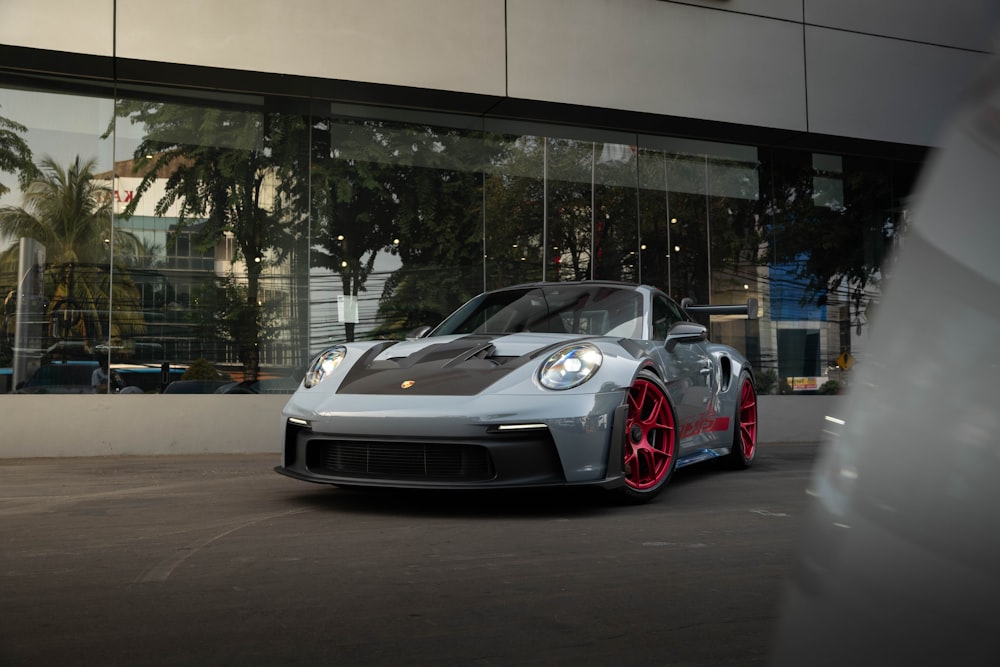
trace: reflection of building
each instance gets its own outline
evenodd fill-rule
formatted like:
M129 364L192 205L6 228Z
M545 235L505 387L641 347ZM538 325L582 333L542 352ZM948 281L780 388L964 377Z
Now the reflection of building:
M196 302L208 300L210 293L222 293L216 287L229 284L245 288L247 281L247 261L241 257L233 232L226 231L213 243L206 244L203 233L204 221L188 220L182 225L179 220L179 203L175 203L160 214L154 213L165 192L165 182L171 173L160 173L145 193L137 195L142 178L131 160L116 163L114 182L109 184L116 226L141 240L146 256L134 260L126 259L127 268L140 296L140 306L147 325L141 339L134 341L135 359L154 361L166 360L187 362L202 357L224 366L239 366L236 350L209 331L216 313L202 313ZM276 331L288 331L291 314L290 288L284 267L275 262L273 252L257 259L265 264L260 281L259 302L266 305ZM279 335L265 341L261 363L280 367L292 365L294 356L289 353L290 339ZM126 217L125 212L129 205L135 206L134 213ZM269 206L274 194L265 194L265 205ZM273 186L264 188L264 193L273 193ZM110 173L97 176L108 179Z
M333 218L367 245L362 260L381 253L361 295L359 333L445 312L470 291L514 281L588 277L642 280L698 302L759 298L763 316L752 331L725 319L712 320L714 332L783 376L814 377L846 349L863 358L868 305L877 299L883 241L901 228L914 177L957 96L992 48L1000 7L994 0L946 2L882 0L876 13L860 2L742 0L734 3L480 0L429 0L424 3L302 0L291 11L297 20L273 21L273 12L248 9L223 41L213 27L230 23L226 5L202 7L198 22L179 10L137 0L99 12L67 5L65 20L77 27L70 36L53 28L36 2L12 0L16 19L0 27L0 111L27 125L37 153L96 153L108 167L137 146L142 128L120 122L112 140L103 140L116 97L242 115L253 128L274 128L291 113L309 129L296 158L303 183L331 168L331 180L354 192L326 209L313 200L302 224L305 243L318 243ZM143 286L143 303L165 311L173 304L190 310L203 277L245 276L228 241L204 250L170 220L141 207L126 225L162 250ZM343 333L335 302L342 291L337 266L316 266L315 244L267 274L263 300L281 305L278 318L293 325L274 351L315 348ZM801 263L825 254L836 259L854 247L863 274L859 293L833 262L815 269L821 290L808 295ZM199 141L198 127L176 127L166 139L184 143ZM117 204L130 201L130 181L122 176L114 185ZM224 140L265 146L258 133ZM396 236L402 240L396 256L384 251ZM33 123L32 103L49 111ZM282 49L261 49L262 36ZM156 12L156 36L147 20Z

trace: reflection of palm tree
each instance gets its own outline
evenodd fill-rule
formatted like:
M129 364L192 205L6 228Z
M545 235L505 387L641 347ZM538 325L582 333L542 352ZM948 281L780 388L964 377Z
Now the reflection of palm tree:
M82 163L78 156L65 170L49 157L40 162L41 175L28 185L24 193L22 207L7 206L0 208L0 235L9 239L33 238L46 248L49 305L47 313L52 324L51 335L61 338L78 338L94 343L109 336L118 339L115 344L145 331L137 290L127 272L115 273L112 281L112 268L121 269L120 259L142 256L144 249L139 239L129 232L112 229L111 199L108 186L94 177L94 160ZM0 253L0 269L16 270L19 248L15 245ZM100 319L113 309L109 330Z
M151 268L155 266L164 264L165 248L163 244L158 243L153 239L135 235L135 244L131 243L126 252L123 252L123 248L116 248L116 261L130 268ZM119 231L119 234L132 236L131 233ZM120 241L120 237L116 237L116 243Z

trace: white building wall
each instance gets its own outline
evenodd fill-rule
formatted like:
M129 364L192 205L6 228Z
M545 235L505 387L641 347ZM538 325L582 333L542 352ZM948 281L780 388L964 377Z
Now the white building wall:
M0 5L0 44L109 57L114 55L114 0L90 0L83 2L76 0L1 0Z
M1000 24L1000 1L986 0L684 0L290 0L280 3L239 0L198 1L114 0L4 0L0 5L0 44L132 59L405 86L626 110L892 142L936 145L938 130L969 78L995 45L995 30Z
M948 0L944 1L896 0L803 0L804 22L811 25L896 39L976 51L992 51L995 45L997 21L1000 16L1000 5L994 0ZM720 4L708 2L703 4Z
M920 145L938 145L940 129L953 111L960 96L986 58L983 53L902 40L890 39L865 34L807 26L805 32L808 105L807 129L814 133Z
M504 0L285 0L281 2L249 2L245 0L169 0L130 0L118 3L117 55L126 58L347 80L496 95L504 95Z
M807 114L801 24L656 0L630 0L615 2L600 0L508 0L508 94L513 97L798 130L805 131Z

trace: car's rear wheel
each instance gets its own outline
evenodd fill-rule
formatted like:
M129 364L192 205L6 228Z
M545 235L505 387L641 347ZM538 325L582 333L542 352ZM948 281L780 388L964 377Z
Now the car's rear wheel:
M757 397L753 382L748 372L744 370L739 377L734 433L731 454L727 457L732 467L738 469L745 469L751 466L756 455L757 447Z
M629 390L627 398L627 409L623 449L624 457L625 485L621 490L623 497L630 502L646 502L658 494L667 483L676 466L677 440L675 413L663 384L655 374L644 370L639 373Z

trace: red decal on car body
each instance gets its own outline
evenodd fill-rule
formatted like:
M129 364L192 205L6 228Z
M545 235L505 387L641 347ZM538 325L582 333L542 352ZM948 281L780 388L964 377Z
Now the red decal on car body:
M680 434L682 438L687 438L698 434L722 431L728 430L730 423L730 417L709 417L696 422L689 423L683 426Z

